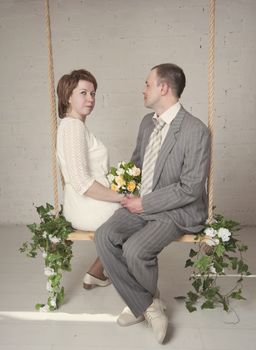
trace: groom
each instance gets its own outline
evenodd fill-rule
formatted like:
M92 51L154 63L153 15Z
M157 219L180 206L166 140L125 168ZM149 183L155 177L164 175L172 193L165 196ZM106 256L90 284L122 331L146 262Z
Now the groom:
M151 326L154 334L159 343L163 343L167 330L168 320L165 314L165 306L161 300L157 289L158 269L158 255L166 246L186 232L196 233L202 229L207 216L207 203L205 187L209 163L209 135L208 128L198 119L194 117L180 105L179 99L184 89L186 80L183 70L175 64L168 63L158 65L152 68L147 78L145 88L143 93L145 106L155 111L145 116L140 125L136 147L131 158L142 171L142 185L140 197L125 197L122 201L123 208L118 209L111 218L96 231L95 240L97 251L107 273L116 289L127 305L119 316L117 321L120 326L127 326L140 322L146 319Z

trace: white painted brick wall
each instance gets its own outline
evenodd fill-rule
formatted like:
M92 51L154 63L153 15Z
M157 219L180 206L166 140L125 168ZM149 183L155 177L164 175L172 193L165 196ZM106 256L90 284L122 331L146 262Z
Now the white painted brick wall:
M52 33L56 82L66 72L82 67L91 70L98 79L97 107L89 119L89 123L94 132L109 148L112 165L122 159L128 160L134 147L139 123L146 111L143 105L142 91L149 69L154 65L165 62L174 62L183 67L187 77L187 86L182 97L182 102L187 109L207 123L207 90L208 0L128 0L51 0ZM43 0L0 0L0 67L1 71L0 90L0 165L0 223L28 223L35 220L36 216L32 203L37 205L47 202L53 202L51 168L50 133L47 64L47 51L45 33ZM217 211L248 225L256 225L256 120L255 116L256 104L255 26L256 4L255 0L216 0L216 111L215 166L215 201Z

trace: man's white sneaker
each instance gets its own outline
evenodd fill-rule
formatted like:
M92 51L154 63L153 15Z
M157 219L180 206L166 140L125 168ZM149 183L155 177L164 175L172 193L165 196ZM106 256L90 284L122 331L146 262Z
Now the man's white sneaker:
M152 304L148 307L144 314L146 320L152 328L155 336L157 340L160 344L162 344L166 335L168 324L168 320L164 312L166 309L165 305L163 303L160 299L154 299Z
M132 325L138 323L142 322L145 319L143 315L140 316L136 318L134 314L132 312L128 306L126 306L121 313L118 318L117 321L118 324L123 327Z

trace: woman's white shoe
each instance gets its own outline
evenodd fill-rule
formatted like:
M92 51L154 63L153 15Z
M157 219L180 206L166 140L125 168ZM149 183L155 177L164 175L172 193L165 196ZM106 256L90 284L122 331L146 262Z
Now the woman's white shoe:
M88 273L86 273L83 280L83 286L85 289L89 289L93 288L97 286L101 287L105 287L109 285L112 282L108 279L110 278L107 278L104 280L97 278L93 276Z

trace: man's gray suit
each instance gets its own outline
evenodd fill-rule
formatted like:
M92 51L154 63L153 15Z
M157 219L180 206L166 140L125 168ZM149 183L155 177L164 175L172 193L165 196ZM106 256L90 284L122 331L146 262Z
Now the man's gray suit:
M125 208L118 209L111 218L96 231L95 240L97 251L107 273L115 287L123 299L130 308L136 317L142 314L152 302L153 297L156 291L158 274L157 256L163 248L185 232L200 232L207 217L207 204L205 186L209 164L209 132L207 127L198 119L194 117L182 107L171 124L160 151L155 168L152 193L146 195L142 198L143 214L137 214L131 213ZM138 167L142 168L145 150L154 127L152 113L145 116L140 126L136 146L132 159Z

